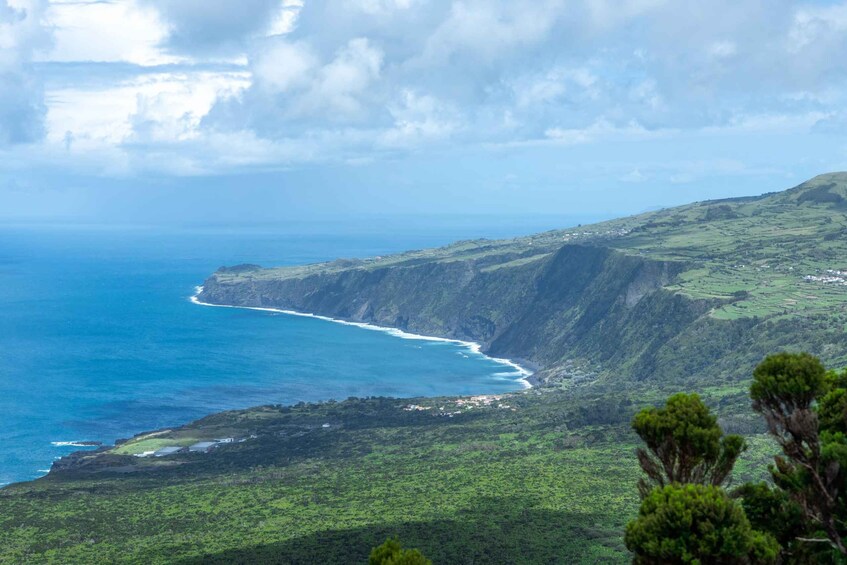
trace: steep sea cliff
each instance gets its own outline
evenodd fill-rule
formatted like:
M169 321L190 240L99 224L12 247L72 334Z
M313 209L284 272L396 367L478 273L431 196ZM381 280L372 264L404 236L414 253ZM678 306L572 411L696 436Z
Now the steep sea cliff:
M487 355L527 361L542 368L541 378L572 374L579 367L595 371L605 364L629 364L637 378L638 372L652 366L678 333L706 313L713 304L709 301L688 299L663 290L686 266L685 262L659 261L630 256L602 246L565 245L556 251L515 259L512 254L372 267L354 267L290 278L267 277L265 272L253 267L221 270L204 282L200 300L215 304L279 308L392 327L415 333L479 342ZM658 329L648 339L640 339L653 328Z
M362 260L343 260L308 266L264 269L253 264L220 269L203 283L202 301L215 304L279 308L398 328L408 332L479 342L487 355L530 362L541 368L537 376L544 382L596 376L667 382L702 378L738 380L768 351L777 348L804 348L836 363L845 359L841 316L847 296L835 286L811 288L809 278L837 267L845 220L841 205L847 193L847 174L822 175L788 191L755 197L698 203L608 222L515 239L464 241L442 248Z

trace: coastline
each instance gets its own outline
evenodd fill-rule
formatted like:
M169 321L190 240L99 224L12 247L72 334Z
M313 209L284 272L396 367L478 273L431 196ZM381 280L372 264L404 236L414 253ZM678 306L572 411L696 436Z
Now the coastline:
M481 352L482 344L463 340L415 334L394 328L360 322L356 322L315 314L275 308L263 307L240 306L208 303L201 301L198 297L202 290L202 285L195 288L195 294L189 297L189 301L196 305L212 307L244 309L275 313L321 320L349 326L353 326L372 331L379 331L402 339L450 343L464 347L469 353L483 357L503 366L510 372L494 373L493 376L516 377L508 379L519 384L523 390L532 389L534 371L523 366L516 362L509 359L493 357ZM55 448L75 448L71 452L54 458L54 461L64 459L77 453L88 453L102 449L108 449L115 446L87 440L57 440L49 442ZM37 480L50 475L53 470L53 464L50 469L38 469L37 473L44 473L40 476L30 479L15 480L5 483L0 483L0 490L12 484L19 484Z
M193 304L210 307L235 308L277 313L294 316L311 318L360 328L373 331L379 331L403 339L426 341L436 341L456 344L467 348L472 354L479 355L515 370L518 375L516 382L520 383L524 390L532 388L533 384L530 380L534 372L509 359L491 357L481 351L481 344L462 340L414 334L395 328L359 322L355 322L309 313L283 309L266 307L242 306L206 303L198 299L203 290L203 286L196 286L194 294L189 299Z

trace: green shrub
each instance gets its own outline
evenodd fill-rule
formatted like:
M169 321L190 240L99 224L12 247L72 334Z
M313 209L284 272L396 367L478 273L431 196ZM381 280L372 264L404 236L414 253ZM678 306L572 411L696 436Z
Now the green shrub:
M389 538L381 545L374 548L371 552L369 558L369 565L432 565L431 561L423 556L417 549L404 549L400 543L396 538Z
M687 485L674 485L654 489L642 502L638 518L627 525L624 544L635 554L635 563L684 563L697 564L720 563L774 563L779 550L777 542L769 535L753 530L739 503L733 500L719 487L691 484Z

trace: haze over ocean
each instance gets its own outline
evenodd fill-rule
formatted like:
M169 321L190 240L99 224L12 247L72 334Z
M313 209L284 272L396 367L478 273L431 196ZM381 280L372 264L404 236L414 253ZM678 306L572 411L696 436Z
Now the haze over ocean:
M0 234L0 484L43 476L55 458L80 448L52 442L111 441L147 430L181 424L220 410L272 403L290 403L375 395L407 396L494 393L522 388L513 369L449 343L401 339L387 334L313 319L239 309L205 308L188 301L195 287L217 267L247 262L265 265L301 264L343 257L362 257L445 244L460 239L481 236L502 237L570 225L568 218L545 224L537 219L526 223L470 222L457 230L444 221L426 230L393 226L378 236L371 230L335 228L331 235L262 229L163 229L128 227L3 227Z

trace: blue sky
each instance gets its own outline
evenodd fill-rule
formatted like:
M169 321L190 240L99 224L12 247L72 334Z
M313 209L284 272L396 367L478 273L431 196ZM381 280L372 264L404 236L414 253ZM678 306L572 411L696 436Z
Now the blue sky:
M325 0L0 0L0 218L114 222L277 221L416 213L610 216L702 199L751 194L786 188L821 172L847 169L847 2L761 0Z

